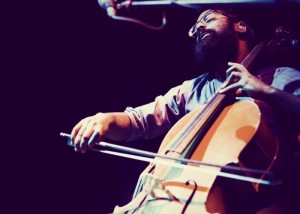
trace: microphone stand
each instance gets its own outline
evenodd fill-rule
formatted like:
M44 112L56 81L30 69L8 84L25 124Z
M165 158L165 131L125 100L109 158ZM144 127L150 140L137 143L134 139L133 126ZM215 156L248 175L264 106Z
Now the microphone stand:
M161 30L166 26L167 21L165 13L163 13L162 22L160 26L155 26L134 18L123 16L117 15L117 10L133 7L157 6L167 6L174 5L187 7L197 9L202 4L215 4L238 3L256 3L254 4L261 3L275 3L279 0L150 0L146 1L138 0L127 0L120 2L116 0L110 0L115 4L106 8L108 12L108 16L116 20L127 21L135 23L143 26L152 30ZM98 0L100 7L104 0Z
M203 4L216 4L235 3L275 3L279 1L275 0L163 0L143 1L131 0L127 0L117 4L121 7L120 8L132 6L166 6L176 4L176 5L187 6Z

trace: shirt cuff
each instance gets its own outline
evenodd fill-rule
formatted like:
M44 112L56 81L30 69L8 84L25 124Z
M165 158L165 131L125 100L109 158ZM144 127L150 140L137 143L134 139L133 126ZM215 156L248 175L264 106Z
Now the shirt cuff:
M141 117L135 109L131 107L127 107L124 112L125 113L126 113L130 120L131 124L130 131L130 135L128 139L125 141L133 141L142 138L143 136L142 126L139 120L140 120L140 116Z

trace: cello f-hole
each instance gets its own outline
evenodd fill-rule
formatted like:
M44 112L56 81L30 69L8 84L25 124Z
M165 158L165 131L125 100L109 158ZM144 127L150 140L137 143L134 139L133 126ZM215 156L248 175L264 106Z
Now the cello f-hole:
M183 208L182 213L183 214L184 214L188 206L192 200L192 198L193 198L198 187L196 182L193 180L189 180L184 184L189 185L190 185L190 182L193 182L194 184L194 188L190 196L186 202Z

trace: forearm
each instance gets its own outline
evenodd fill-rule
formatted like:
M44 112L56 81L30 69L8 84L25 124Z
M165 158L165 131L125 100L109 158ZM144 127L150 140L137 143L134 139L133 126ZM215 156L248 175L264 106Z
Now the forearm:
M264 100L265 100L271 105L282 110L287 112L290 115L300 118L300 97L298 97L294 95L281 90L279 90L270 86L268 86L264 91Z
M129 118L126 113L122 112L116 112L114 113L105 113L111 118L111 122L109 126L109 127L105 133L105 137L106 137L111 140L118 141L123 141L128 139L130 135L131 127L131 123Z

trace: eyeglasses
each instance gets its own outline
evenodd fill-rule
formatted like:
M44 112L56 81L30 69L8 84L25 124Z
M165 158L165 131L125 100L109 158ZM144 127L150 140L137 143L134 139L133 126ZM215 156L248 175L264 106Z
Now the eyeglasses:
M188 35L193 38L198 30L198 24L201 23L207 24L213 21L222 19L226 19L230 18L230 17L219 11L213 10L208 10L203 16L201 19L197 20L197 21L191 28L188 33ZM219 14L224 16L222 17L217 18L211 14Z

